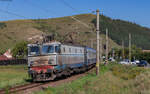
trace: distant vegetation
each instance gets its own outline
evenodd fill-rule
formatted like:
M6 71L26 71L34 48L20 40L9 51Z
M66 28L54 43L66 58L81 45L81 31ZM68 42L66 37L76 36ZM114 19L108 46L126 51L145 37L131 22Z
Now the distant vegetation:
M3 55L5 52L5 50L0 49L0 55Z
M145 60L149 62L150 64L150 53L148 52L143 52L142 49L138 48L134 45L132 45L131 50L131 59L134 60ZM124 57L123 54L123 49L121 48L117 49L119 48L114 48L113 50L112 48L112 52L111 50L109 54L111 56L114 50L115 59L119 60L122 59L129 59L129 49L128 48L124 48Z
M27 56L27 46L28 42L24 41L20 41L22 42L19 42L15 45L13 49L12 48L13 57L18 58L23 58Z
M122 41L124 41L126 46L128 46L128 42L129 38L128 37L130 32L132 35L132 44L143 49L150 49L150 29L145 27L143 27L134 23L132 23L130 22L117 19L118 20L112 19L103 15L101 15L100 18L100 28L103 34L105 34L105 29L108 28L109 30L109 34L110 38L116 42L120 45L121 45ZM96 25L96 19L94 19L93 18L92 23Z
M1 22L0 25L0 29L2 29L8 26L6 24Z

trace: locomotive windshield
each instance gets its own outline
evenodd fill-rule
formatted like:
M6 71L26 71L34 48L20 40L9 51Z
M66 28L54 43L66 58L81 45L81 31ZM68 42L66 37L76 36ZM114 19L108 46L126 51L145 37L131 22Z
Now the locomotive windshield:
M54 46L50 45L46 45L42 46L42 54L54 53Z
M39 55L37 56L42 55L46 55L54 53L60 53L60 45L29 45L28 48L28 56L36 56Z
M42 50L41 54L45 54L56 53L60 53L60 46L50 45L44 45L42 46Z
M39 55L40 53L40 48L37 46L31 46L29 49L29 55Z

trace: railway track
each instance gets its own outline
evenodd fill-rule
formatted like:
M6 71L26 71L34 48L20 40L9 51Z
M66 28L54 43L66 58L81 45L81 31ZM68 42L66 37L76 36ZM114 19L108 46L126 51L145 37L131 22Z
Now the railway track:
M16 94L18 92L19 92L32 88L37 87L44 84L45 83L31 83L23 85L22 85L10 88L11 89L4 89L0 90L0 94L11 94L15 93Z
M66 78L59 79L54 81L51 81L43 83L31 83L27 84L14 87L6 89L2 89L0 90L0 94L25 94L23 93L21 93L21 92L35 88L39 87L48 86L53 86L51 87L59 85L62 83L65 83L69 81L72 81L79 77L83 76L87 73L95 69L93 68L84 73L79 74L75 74L70 77ZM24 93L26 94L28 94L28 93Z

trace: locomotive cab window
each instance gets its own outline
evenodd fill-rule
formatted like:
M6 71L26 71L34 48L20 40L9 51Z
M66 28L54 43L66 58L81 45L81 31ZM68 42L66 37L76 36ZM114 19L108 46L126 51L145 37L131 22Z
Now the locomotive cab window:
M40 54L40 50L39 46L32 46L30 47L29 48L29 55L36 55Z
M54 53L54 46L50 45L46 45L42 46L42 54Z

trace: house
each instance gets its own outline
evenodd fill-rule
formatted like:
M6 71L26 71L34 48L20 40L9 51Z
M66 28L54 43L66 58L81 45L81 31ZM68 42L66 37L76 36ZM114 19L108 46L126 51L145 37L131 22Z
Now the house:
M3 55L2 55L0 57L0 61L7 60L9 59L5 56Z
M11 50L9 48L8 51L7 51L2 55L0 57L0 61L4 60L8 60L13 59L13 57L11 53Z

